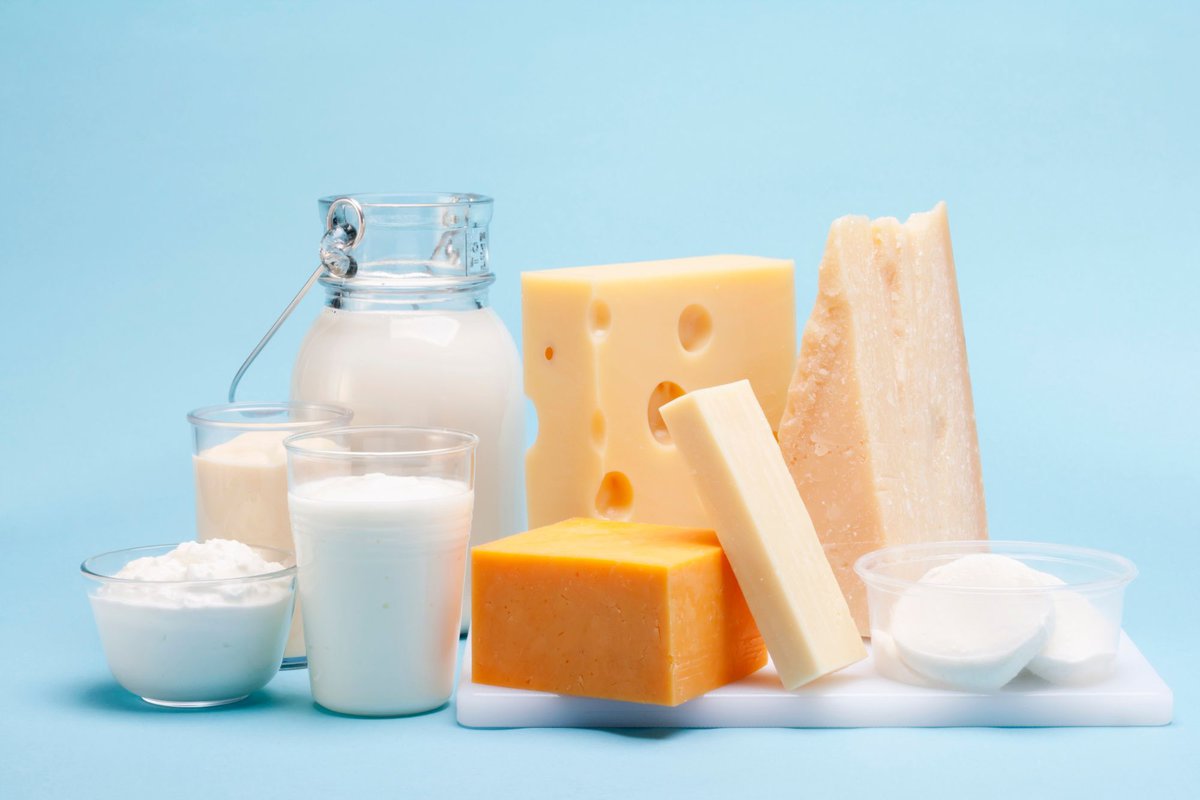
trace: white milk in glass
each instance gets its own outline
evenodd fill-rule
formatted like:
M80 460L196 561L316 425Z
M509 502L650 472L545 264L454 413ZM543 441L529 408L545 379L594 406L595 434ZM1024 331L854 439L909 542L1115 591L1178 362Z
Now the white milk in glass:
M430 476L407 476L376 474L335 476L297 486L290 496L292 526L297 547L298 587L304 605L309 674L314 699L329 710L358 715L400 715L430 710L446 703L451 693L458 639L460 607L474 494L465 482Z

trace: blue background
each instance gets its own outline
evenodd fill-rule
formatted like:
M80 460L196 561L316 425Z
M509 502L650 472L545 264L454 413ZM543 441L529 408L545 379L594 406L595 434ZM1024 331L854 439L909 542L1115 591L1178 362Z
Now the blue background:
M918 797L1196 796L1200 782L1198 598L1200 330L1196 320L1200 14L1195 3L806 4L693 2L672 4L29 3L0 0L0 245L4 280L0 455L0 796L345 796L379 789L393 796L719 796L848 796L895 792ZM472 190L493 195L494 306L517 329L519 270L717 252L748 252L796 259L799 313L806 318L829 221L845 213L902 215L949 201L993 534L1087 544L1127 554L1143 571L1128 595L1126 627L1177 693L1176 724L1164 729L1038 730L473 731L457 728L450 710L410 720L356 721L314 711L303 674L284 675L251 702L217 712L180 714L146 708L111 684L75 570L81 557L107 549L190 537L192 518L187 409L219 400L236 365L315 264L319 194L406 189ZM298 340L319 304L312 297L247 378L244 397L281 398Z

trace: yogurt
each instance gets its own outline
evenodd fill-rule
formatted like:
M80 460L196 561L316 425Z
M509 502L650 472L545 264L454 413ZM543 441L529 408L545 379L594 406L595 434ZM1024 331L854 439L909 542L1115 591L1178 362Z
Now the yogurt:
M287 504L286 452L282 443L293 431L248 431L194 455L196 486L196 518L198 535L201 540L216 538L236 538L249 544L291 550L292 544Z
M300 596L305 608L304 624L312 692L317 703L333 711L355 715L386 716L424 712L444 704L451 695L474 493L465 482L433 477L376 474L331 476L296 486L288 497L296 548Z
M279 668L292 610L294 579L289 573L266 581L258 577L286 570L282 564L265 560L244 543L226 540L212 540L204 543L188 542L162 555L132 560L100 585L89 597L110 670L121 685L149 702L166 705L211 705L236 701L267 684Z

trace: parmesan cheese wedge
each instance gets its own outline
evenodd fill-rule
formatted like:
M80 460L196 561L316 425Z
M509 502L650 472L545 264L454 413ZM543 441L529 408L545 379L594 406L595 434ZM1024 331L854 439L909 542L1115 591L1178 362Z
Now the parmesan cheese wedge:
M945 204L939 204L930 212L912 215L904 224L893 218L842 217L832 224L820 268L817 299L803 334L801 348L778 436L785 459L849 602L861 632L869 631L865 592L852 567L858 556L891 544L986 538L984 495L961 315Z

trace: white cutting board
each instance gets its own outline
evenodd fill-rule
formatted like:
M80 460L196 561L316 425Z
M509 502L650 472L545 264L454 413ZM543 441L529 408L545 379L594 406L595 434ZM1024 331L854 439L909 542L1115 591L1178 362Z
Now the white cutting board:
M1105 682L1085 687L1059 687L1024 674L998 693L982 694L917 687L892 681L877 675L871 658L793 692L784 691L771 664L753 675L673 708L645 704L574 697L478 684L471 682L471 643L467 640L456 698L457 721L463 726L477 728L561 727L652 727L701 728L724 727L846 727L1095 726L1151 726L1171 723L1174 695L1137 648L1123 632L1115 672Z

